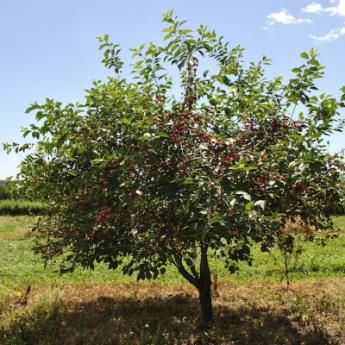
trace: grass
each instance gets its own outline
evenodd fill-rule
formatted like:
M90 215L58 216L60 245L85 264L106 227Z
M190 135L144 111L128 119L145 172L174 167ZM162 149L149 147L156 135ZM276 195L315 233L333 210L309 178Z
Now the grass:
M78 270L71 274L59 275L58 265L49 265L45 270L39 257L32 253L33 240L29 227L35 222L33 217L23 216L14 217L0 216L0 345L98 344L105 344L266 344L345 344L345 263L344 259L345 245L345 216L334 217L335 223L341 230L337 238L329 240L325 247L315 242L302 242L302 254L291 275L293 284L288 290L282 282L283 258L276 248L270 254L261 252L257 246L253 247L254 262L253 267L241 262L239 272L230 276L219 261L212 260L211 264L218 277L219 287L215 293L216 327L207 337L196 330L196 320L198 313L198 304L194 289L189 286L171 266L165 276L154 282L136 283L135 277L123 276L120 271L110 271L103 265L97 265L95 270Z
M345 248L345 216L334 217L335 228L340 232L337 238L327 240L326 245L319 241L300 241L302 249L302 253L298 259L298 261L291 273L292 280L299 280L325 278L331 276L343 276L345 272L344 250ZM254 246L253 250L254 256L254 262L253 267L249 267L245 264L241 265L238 278L245 281L252 278L256 280L262 277L266 280L275 280L282 277L282 273L284 270L283 259L279 250L275 248L269 253L262 253L259 248Z
M32 252L33 240L30 236L29 229L35 219L28 217L0 217L0 285L15 288L21 288L27 285L41 285L54 284L62 285L67 283L82 284L112 283L116 282L123 283L136 282L135 277L123 276L119 270L111 271L104 265L97 265L95 271L78 269L72 274L59 275L58 265L50 265L45 269L40 258ZM292 280L299 280L325 278L332 276L343 276L345 272L344 254L345 244L345 216L335 218L336 226L343 229L338 238L330 240L325 247L315 242L303 243L303 250L297 266L291 274ZM254 256L254 262L252 266L240 262L240 270L231 276L220 262L215 260L211 261L212 270L220 280L228 280L241 284L245 284L252 281L280 282L283 276L283 260L279 251L275 249L270 253L262 253L259 248L254 246L253 250ZM174 268L170 267L165 275L157 280L158 284L169 285L181 284L185 282Z

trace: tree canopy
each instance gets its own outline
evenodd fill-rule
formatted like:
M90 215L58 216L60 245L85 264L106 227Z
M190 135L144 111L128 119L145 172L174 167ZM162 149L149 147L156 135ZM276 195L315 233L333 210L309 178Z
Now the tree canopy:
M133 49L132 76L124 79L122 72L126 65L121 59L121 48L110 41L107 35L99 38L104 64L112 73L106 81L95 81L81 103L64 105L50 98L43 104L33 103L26 112L34 113L37 121L23 132L35 139L32 145L11 147L17 150L33 149L21 164L20 178L22 185L50 204L50 215L36 225L40 234L36 249L47 260L63 254L62 270L68 271L80 266L94 268L95 262L104 262L112 269L120 267L125 274L137 274L137 279L152 279L164 273L168 264L172 264L199 291L203 321L212 320L210 268L208 262L208 255L219 256L231 272L238 260L251 260L251 241L260 242L263 250L269 250L274 244L285 223L298 218L316 230L331 228L330 211L343 200L339 187L344 168L342 156L328 154L323 138L342 127L338 111L345 106L345 86L340 99L318 91L315 81L323 76L323 68L314 49L301 54L302 64L292 70L294 76L285 83L282 77L267 79L265 69L271 62L266 56L256 63L244 61L242 47L234 47L203 25L195 30L186 29L184 22L169 12L162 17L165 23L163 47L152 43Z

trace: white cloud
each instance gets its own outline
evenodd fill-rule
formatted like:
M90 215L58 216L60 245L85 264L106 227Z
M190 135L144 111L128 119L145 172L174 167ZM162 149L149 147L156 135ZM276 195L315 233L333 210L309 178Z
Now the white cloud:
M329 0L328 5L322 5L320 0L314 0L301 9L301 13L310 14L308 15L325 13L331 16L345 17L345 0ZM272 13L267 16L267 25L263 28L266 30L271 26L278 24L289 25L293 24L310 23L312 22L310 18L296 17L289 13L287 9L282 9L281 11ZM320 35L311 34L310 37L318 42L326 42L333 41L345 35L345 23L343 26L331 30L327 33Z
M326 13L332 16L338 16L345 17L345 0L330 0L330 3L335 5L334 6L324 7L318 2L312 2L302 9L302 12L314 14L317 13ZM333 29L327 33L323 35L318 36L314 35L310 35L310 37L319 42L327 42L335 40L345 35L345 24L344 26L336 29Z
M345 16L345 0L339 0L339 2L337 6L334 6L325 8L325 11L331 13L329 14L334 15Z
M345 0L338 0L338 3L336 6L324 7L319 3L315 2L313 2L309 4L302 9L302 12L311 13L319 13L323 12L331 14L329 15L334 15L345 16ZM336 0L334 0L330 2L334 5L337 1Z
M344 35L345 35L345 26L342 27L337 29L332 30L326 34L320 36L310 35L310 37L320 42L327 42L335 40L339 38Z
M320 3L312 2L302 9L302 12L309 13L320 13L324 10L321 4Z
M304 18L297 18L290 14L287 10L283 9L279 12L276 12L272 13L267 16L267 20L269 25L280 24L289 25L293 24L310 23L311 21L310 19Z

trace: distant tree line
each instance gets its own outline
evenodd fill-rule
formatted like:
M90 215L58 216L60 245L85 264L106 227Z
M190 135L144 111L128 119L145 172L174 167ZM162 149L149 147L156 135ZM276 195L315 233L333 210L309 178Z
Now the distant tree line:
M7 179L5 180L0 180L0 215L10 215L14 216L23 215L42 215L47 213L47 208L46 204L38 200L34 200L27 195L24 190L18 188L18 184L16 180Z

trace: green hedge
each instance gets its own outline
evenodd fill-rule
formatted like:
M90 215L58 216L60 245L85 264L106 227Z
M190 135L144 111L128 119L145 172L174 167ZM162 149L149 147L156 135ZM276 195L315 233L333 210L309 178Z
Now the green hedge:
M15 200L0 200L0 215L42 215L47 213L47 207L44 203L35 201Z

